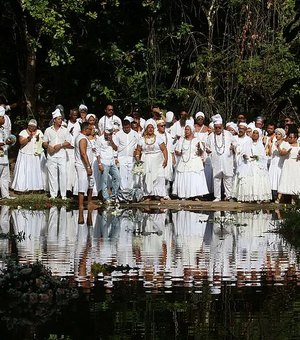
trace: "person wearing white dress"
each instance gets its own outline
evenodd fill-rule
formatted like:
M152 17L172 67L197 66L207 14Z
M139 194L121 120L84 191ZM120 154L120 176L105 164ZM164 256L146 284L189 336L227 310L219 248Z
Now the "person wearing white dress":
M202 196L208 194L208 192L201 155L203 151L203 145L193 134L193 127L188 125L185 128L185 136L180 138L175 150L176 153L179 157L179 161L176 168L175 179L173 185L173 194L183 199L187 199L191 198L195 199L199 196Z
M283 165L285 160L287 156L287 152L289 149L289 143L284 140L286 136L284 129L278 127L275 131L275 136L274 140L269 140L267 147L270 153L271 160L270 162L269 173L271 184L272 193L275 200L276 196L277 196L276 202L279 203L282 194L278 194L278 187Z
M238 181L235 190L235 198L239 201L258 202L271 200L272 197L271 192L271 185L269 175L267 168L267 159L264 146L262 142L262 130L254 126L252 133L252 142L251 149L246 151L244 149L243 158L246 164L239 164L237 171Z
M123 129L119 131L115 134L115 143L117 147L117 161L119 165L120 176L121 178L120 186L120 190L124 190L133 189L134 183L133 167L134 165L134 154L140 137L137 132L131 129L131 117L125 117L123 124Z
M287 137L289 144L289 148L287 152L287 158L284 162L279 182L278 193L286 195L292 195L292 203L294 203L295 196L299 195L300 191L300 178L299 174L300 168L300 148L297 142L298 136L296 131L294 131L289 133Z
M67 182L67 174L66 170L67 166L67 159L66 148L71 147L71 137L67 129L62 126L62 116L60 110L56 109L52 114L53 120L53 126L47 128L44 135L44 139L43 146L47 151L47 158L48 178L51 200L57 197L59 190L61 195L62 199L66 200Z
M113 105L107 105L105 108L105 115L100 118L98 123L99 135L102 135L107 128L108 130L112 129L114 134L118 131L122 129L122 122L120 118L116 115L114 113L114 109Z
M211 155L212 166L213 170L214 190L215 202L221 201L221 190L222 180L224 185L225 193L225 200L229 200L231 196L232 186L233 182L234 166L234 156L233 152L236 142L233 135L228 131L224 130L223 125L222 117L218 114L212 117L214 132L211 133L208 138L206 151Z
M156 196L160 197L160 200L163 201L166 195L165 176L165 168L168 162L168 156L167 149L161 137L154 133L155 127L152 118L151 120L146 121L144 134L143 138L141 138L137 147L136 155L136 159L144 162L145 175L144 182L144 195L146 200L150 200L152 196Z
M19 139L20 148L16 162L13 181L11 187L14 190L20 192L46 190L46 175L45 170L46 160L42 146L44 136L41 130L37 129L37 122L35 119L31 119L28 123L28 127L20 132Z

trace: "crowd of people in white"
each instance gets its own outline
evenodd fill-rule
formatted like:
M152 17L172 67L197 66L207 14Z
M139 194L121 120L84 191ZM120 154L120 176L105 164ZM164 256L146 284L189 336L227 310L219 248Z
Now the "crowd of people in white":
M114 113L113 105L107 105L103 116L98 120L96 115L88 113L88 108L82 104L76 109L71 109L67 122L60 108L56 108L52 115L50 126L42 133L35 118L30 120L26 129L21 131L18 138L20 147L10 188L18 192L38 191L42 190L49 191L51 200L59 196L65 200L69 194L78 195L79 207L83 207L84 196L88 196L88 203L92 203L94 197L100 197L104 203L109 204L122 200L159 199L163 201L173 198L198 200L211 197L216 202L222 199L249 202L282 201L282 195L292 195L292 198L300 192L300 151L297 127L290 117L286 117L283 129L270 122L264 131L264 119L258 116L253 123L247 124L245 115L239 114L236 121L225 124L219 114L212 116L210 124L206 127L205 122L207 118L203 112L197 112L193 117L185 110L179 111L178 121L173 112L169 111L163 114L158 106L152 107L152 118L146 120L142 118L140 112L136 110L122 120ZM10 134L11 126L9 118L5 113L5 108L0 107L0 164L1 194L3 198L9 198L9 166L8 149L14 142L14 136Z

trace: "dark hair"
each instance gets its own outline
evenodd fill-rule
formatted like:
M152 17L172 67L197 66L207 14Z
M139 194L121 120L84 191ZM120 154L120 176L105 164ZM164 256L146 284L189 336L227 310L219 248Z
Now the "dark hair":
M287 135L291 134L292 133L298 135L298 131L297 126L296 124L287 124L288 126L288 130Z
M128 119L124 119L123 122L123 126L131 125L131 123Z
M81 131L83 131L87 129L90 125L88 122L83 122L79 125L81 125Z

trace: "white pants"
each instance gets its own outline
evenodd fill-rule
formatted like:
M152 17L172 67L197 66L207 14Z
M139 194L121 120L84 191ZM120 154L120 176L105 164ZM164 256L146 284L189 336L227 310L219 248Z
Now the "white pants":
M9 185L10 179L9 168L9 164L0 164L0 169L1 193L2 198L4 198L9 197Z
M120 189L123 190L128 189L132 189L133 187L133 175L132 171L134 163L121 164L120 162L119 166L120 178L121 176Z
M221 191L222 179L223 181L224 188L225 190L225 194L226 198L230 198L232 189L233 181L233 176L227 176L222 172L217 175L213 177L214 187L214 197L220 199L221 199Z
M74 188L76 174L75 167L75 162L74 149L67 149L67 175L67 190L73 192L73 188Z
M49 184L50 196L54 198L58 196L58 190L59 190L62 197L66 197L67 169L66 167L67 163L66 158L56 157L54 157L52 158L47 159L48 175Z

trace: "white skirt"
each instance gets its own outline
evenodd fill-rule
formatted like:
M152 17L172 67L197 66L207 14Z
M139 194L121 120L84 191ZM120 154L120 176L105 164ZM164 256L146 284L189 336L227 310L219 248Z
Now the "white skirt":
M11 187L13 190L21 192L31 191L46 190L46 185L45 181L46 177L45 170L46 172L46 159L44 153L37 156L23 153L19 152L15 166L14 173L14 178Z
M279 164L280 158L278 157L271 159L269 170L269 174L271 183L271 189L275 191L277 191L278 190L279 182L282 170L282 168Z
M253 170L252 175L243 177L235 176L233 187L232 196L237 199L237 201L245 202L262 201L267 201L272 199L271 186L269 175L267 169L262 169L254 164L252 170Z
M279 193L285 194L296 195L300 193L300 178L299 174L300 168L300 162L295 159L291 158L292 159L286 159L284 163L280 179L278 190Z
M203 170L199 172L182 172L176 171L175 178L173 185L173 194L178 196L180 198L188 198L206 195L206 194L210 193L208 191L205 174Z

